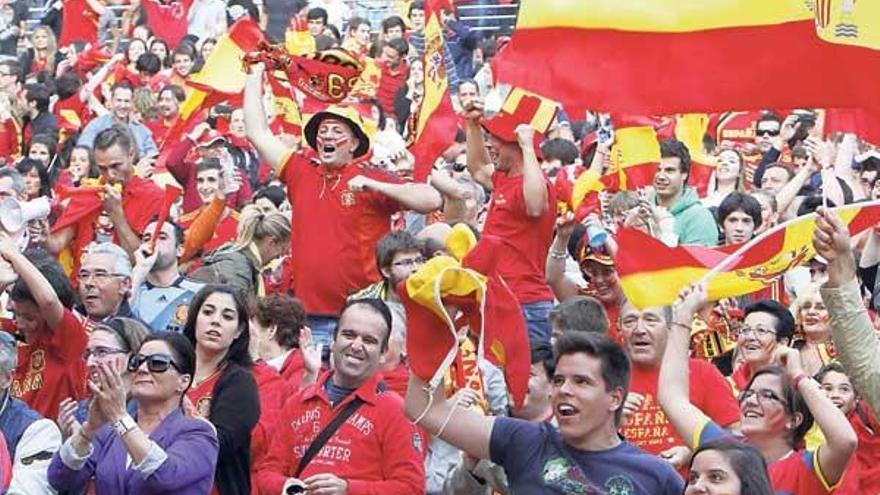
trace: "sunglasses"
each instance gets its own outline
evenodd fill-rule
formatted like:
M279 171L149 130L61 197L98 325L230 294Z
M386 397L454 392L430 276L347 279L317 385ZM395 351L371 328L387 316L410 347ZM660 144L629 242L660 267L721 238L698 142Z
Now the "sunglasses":
M157 373L164 373L171 367L181 373L179 366L175 363L170 355L166 354L156 354L146 355L138 353L132 355L129 359L127 367L129 372L136 372L145 361L147 364L147 368L150 372Z
M759 136L769 136L774 137L779 135L780 134L780 130L759 129L757 130L756 131L756 135Z

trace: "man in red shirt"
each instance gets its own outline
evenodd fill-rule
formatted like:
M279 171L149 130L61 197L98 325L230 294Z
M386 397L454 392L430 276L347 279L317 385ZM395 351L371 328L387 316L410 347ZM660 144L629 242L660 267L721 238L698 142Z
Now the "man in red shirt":
M409 45L401 38L395 38L386 42L379 58L379 66L381 73L380 83L377 92L377 97L384 112L388 115L395 115L394 102L396 93L405 85L409 74L409 67L405 59L409 50Z
M549 313L552 307L553 295L545 280L545 258L552 242L555 219L555 190L540 168L534 145L535 130L531 127L523 124L516 127L515 135L506 128L493 124L493 120L483 122L483 103L475 97L466 108L467 123L467 164L471 176L486 189L493 192L483 233L501 238L505 245L498 264L498 271L518 298L532 341L549 343L551 332ZM490 133L488 144L483 138L483 126Z
M131 254L141 245L140 236L151 218L158 215L164 198L164 192L151 181L134 176L135 140L126 126L117 124L98 133L94 142L94 159L101 176L100 180L103 185L103 210L107 215L101 215L93 222L83 221L52 233L47 243L50 252L58 254L73 241L72 252L75 265L74 270L78 269L80 254L85 246L94 241L105 242L113 240ZM116 187L121 185L121 193Z
M295 399L287 401L279 416L278 426L271 440L266 458L255 468L258 493L266 495L288 494L288 487L300 487L309 493L410 495L424 492L425 482L422 450L425 444L421 434L404 415L402 399L398 394L386 391L379 372L381 357L387 348L391 330L391 312L380 299L360 299L348 303L344 309L335 332L332 350L333 369L323 373L316 384L303 389ZM320 434L335 417L348 411L354 407L347 418L323 444L310 448ZM314 456L304 461L305 452L315 450ZM360 405L348 406L356 400Z
M179 86L172 84L167 85L159 92L157 106L159 111L159 115L157 119L146 122L146 126L151 132L157 147L162 150L167 137L167 133L173 122L178 117L180 110L180 105L185 101L186 97L185 91Z
M349 107L333 106L315 114L304 127L304 134L311 150L295 153L270 132L262 104L264 66L255 64L247 80L244 95L244 107L247 135L266 163L273 167L278 177L286 184L292 209L299 213L292 216L291 259L295 295L304 303L314 338L327 345L341 307L350 293L380 279L373 254L377 241L390 231L391 216L402 209L426 214L441 206L441 195L428 184L406 183L385 171L371 166L367 158L370 142L358 113Z
M663 307L646 308L640 311L630 304L625 302L620 312L620 329L624 347L632 363L630 389L625 402L622 432L629 441L646 451L667 460L678 470L685 466L689 454L685 445L689 442L679 438L657 402L657 387L661 361L665 350L669 327L669 315ZM729 429L735 428L739 420L739 406L726 380L712 364L704 360L690 359L689 364L690 393L691 401L715 422Z

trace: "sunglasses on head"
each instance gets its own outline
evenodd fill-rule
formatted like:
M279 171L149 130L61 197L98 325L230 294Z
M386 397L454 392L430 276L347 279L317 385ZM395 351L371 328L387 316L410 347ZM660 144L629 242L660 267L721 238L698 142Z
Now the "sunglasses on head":
M132 355L129 359L127 367L129 372L136 372L145 361L147 364L147 368L150 372L159 373L165 373L171 366L180 373L181 371L170 355L166 354L156 354L146 355L138 353Z
M769 136L774 137L779 135L780 134L780 130L761 129L757 129L756 131L756 135L759 136Z

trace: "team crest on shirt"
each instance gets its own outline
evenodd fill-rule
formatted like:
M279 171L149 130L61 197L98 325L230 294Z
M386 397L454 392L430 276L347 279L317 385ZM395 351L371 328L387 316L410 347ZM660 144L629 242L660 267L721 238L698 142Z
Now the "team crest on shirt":
M198 400L195 406L196 414L205 419L209 418L210 414L210 410L212 399L212 395L208 395Z
M576 495L611 495L597 487L588 481L580 468L571 464L569 460L564 457L552 457L545 463L541 478L546 486L556 488L567 494Z
M416 451L421 454L422 452L423 444L421 434L417 432L415 432L412 437L412 444Z
M616 475L606 480L605 487L609 495L632 495L636 492L634 486L631 480L627 477L620 475Z
M351 191L345 191L340 194L340 201L343 207L352 207L356 205L355 194Z
M43 350L38 350L31 354L30 372L35 373L42 372L45 368L46 364L45 359L45 355Z

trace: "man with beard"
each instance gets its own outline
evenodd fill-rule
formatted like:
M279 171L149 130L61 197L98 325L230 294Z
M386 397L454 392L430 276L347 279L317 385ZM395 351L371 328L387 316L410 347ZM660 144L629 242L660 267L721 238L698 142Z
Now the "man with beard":
M556 199L555 190L541 169L536 153L534 128L521 122L514 122L514 116L508 114L484 121L484 106L481 100L473 98L465 109L467 120L467 166L472 178L492 194L483 234L501 238L503 245L497 265L498 272L516 295L532 341L549 343L551 334L549 318L553 297L544 275L545 257L552 240L556 214ZM488 142L483 135L484 128L489 134Z
M202 288L203 284L189 279L180 273L178 265L178 257L182 254L184 233L180 227L169 220L165 220L156 236L157 220L148 224L142 237L143 245L135 254L136 262L132 276L132 299L131 304L134 314L146 323L155 332L167 331L181 332L186 321L189 304L195 294Z
M180 105L184 102L186 95L184 91L180 86L169 84L159 92L157 106L159 111L159 115L157 119L146 122L146 125L151 132L154 140L159 149L162 149L167 137L167 133L180 111Z
M351 107L331 106L315 114L304 127L304 135L311 150L295 153L270 132L262 105L264 65L251 66L244 93L244 106L247 135L265 161L271 165L287 188L294 215L292 221L291 254L294 290L305 306L313 337L327 345L338 320L339 311L349 293L381 278L369 249L390 231L391 215L403 209L427 214L441 207L441 195L428 184L407 183L385 171L371 167L367 159L370 143L360 115Z
M331 352L333 367L320 375L316 384L303 389L295 399L287 401L277 421L278 427L270 443L268 456L255 468L258 491L262 494L299 493L288 489L295 486L308 493L349 494L361 493L408 494L424 493L425 482L422 449L425 444L420 432L409 422L403 413L401 398L396 393L386 391L379 372L382 354L386 351L391 330L391 314L385 304L377 299L350 300L343 309L333 340ZM334 417L348 413L348 418L319 445L312 447ZM314 455L304 460L308 451L313 451Z

